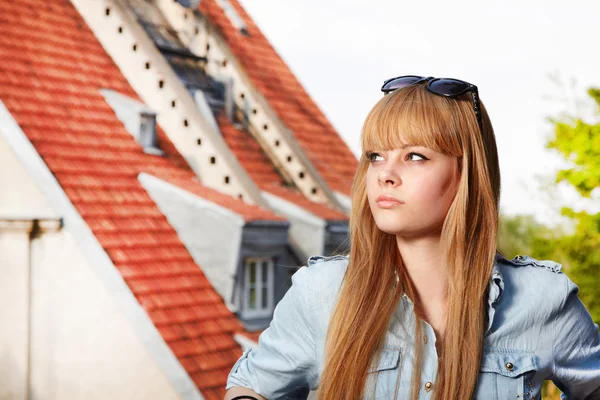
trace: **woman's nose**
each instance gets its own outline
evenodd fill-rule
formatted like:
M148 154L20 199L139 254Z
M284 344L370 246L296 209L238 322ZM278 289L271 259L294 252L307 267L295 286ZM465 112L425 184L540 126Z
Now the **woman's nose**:
M399 177L395 171L394 171L389 167L381 168L378 178L380 185L384 185L395 186L400 185L401 181Z

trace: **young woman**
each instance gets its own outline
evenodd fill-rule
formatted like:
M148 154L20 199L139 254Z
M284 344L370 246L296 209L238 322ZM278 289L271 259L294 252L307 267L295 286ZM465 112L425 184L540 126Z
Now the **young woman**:
M387 94L375 105L367 117L362 132L363 151L352 188L351 247L350 256L314 257L292 277L293 285L276 308L271 325L260 335L258 348L245 352L229 373L226 398L306 398L309 389L317 390L317 399L512 399L539 399L543 380L552 380L569 399L600 399L600 337L597 326L577 296L578 288L553 261L540 261L524 255L508 261L496 248L500 191L500 172L493 128L475 86L461 80L403 76L386 81L382 89ZM515 148L515 156L523 157L522 149Z

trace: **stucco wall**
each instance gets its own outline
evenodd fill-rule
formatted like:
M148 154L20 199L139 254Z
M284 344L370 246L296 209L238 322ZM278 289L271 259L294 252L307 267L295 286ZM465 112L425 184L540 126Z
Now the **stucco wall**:
M57 213L51 208L43 194L34 183L20 164L4 139L0 136L0 218L41 217L58 217Z
M180 399L178 394L149 351L143 339L123 312L115 294L110 292L94 270L73 236L55 220L47 219L61 215L50 207L45 196L14 155L11 149L0 135L0 283L0 318L2 325L0 332L0 399L56 399L64 400L89 398L104 399ZM33 238L30 234L35 218L40 218L39 228Z
M32 260L31 347L31 381L34 398L45 399L81 399L85 398L114 399L179 399L167 378L158 367L111 295L89 266L70 235L63 232L45 233L32 242L31 255Z

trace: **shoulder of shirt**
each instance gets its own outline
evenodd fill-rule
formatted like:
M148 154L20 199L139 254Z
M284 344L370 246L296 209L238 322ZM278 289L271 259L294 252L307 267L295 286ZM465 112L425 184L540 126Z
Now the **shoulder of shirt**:
M307 267L307 274L311 280L315 280L318 282L322 282L331 283L330 280L341 280L347 268L349 260L348 256L344 255L326 256L316 255L308 258L306 265Z
M513 290L509 290L512 296L516 296L522 299L523 303L519 302L520 306L527 305L532 307L553 308L560 306L564 301L567 294L567 289L569 285L567 276L562 270L562 264L552 260L540 260L527 255L519 255L510 260L502 257L497 259L497 264L502 280L503 286L511 286Z
M308 267L319 264L329 263L329 265L336 264L347 264L349 259L349 255L339 255L329 256L315 255L308 258L307 263Z
M328 256L315 255L308 258L306 265L302 267L296 272L292 278L295 283L299 283L297 279L301 279L301 285L305 287L314 301L324 301L330 297L335 295L340 287L348 265L349 257L344 255Z
M542 271L545 271L557 274L562 274L562 264L552 260L540 260L530 256L526 255L516 255L513 259L509 260L503 257L498 258L499 263L507 266L519 268L520 267L533 267L538 269Z

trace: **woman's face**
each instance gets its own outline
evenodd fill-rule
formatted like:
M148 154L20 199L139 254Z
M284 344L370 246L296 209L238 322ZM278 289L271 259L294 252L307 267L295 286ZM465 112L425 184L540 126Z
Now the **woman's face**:
M368 202L375 221L380 230L390 234L411 238L428 235L441 229L444 220L455 195L460 178L456 157L440 153L426 147L416 146L406 146L392 150L380 151L375 150L367 154L370 160L366 178Z

